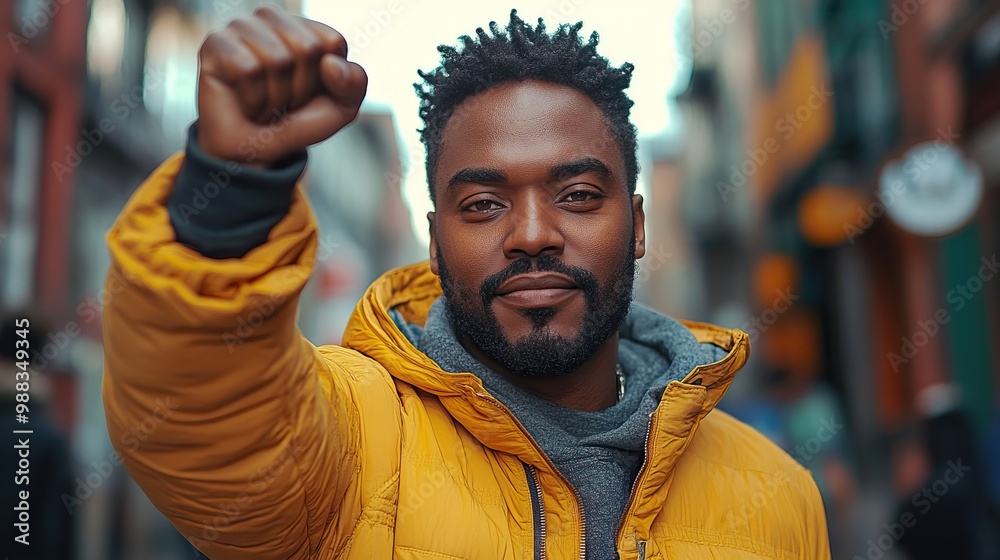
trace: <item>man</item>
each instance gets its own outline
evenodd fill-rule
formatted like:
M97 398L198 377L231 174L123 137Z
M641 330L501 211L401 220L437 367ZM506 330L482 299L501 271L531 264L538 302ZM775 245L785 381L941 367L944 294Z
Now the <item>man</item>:
M631 65L615 68L596 53L597 34L584 43L577 23L548 34L512 15L505 31L494 23L458 48L440 47L444 62L418 85L431 198L430 261L388 272L370 287L347 325L342 347L313 347L295 328L296 303L316 250L316 230L304 196L294 185L305 166L305 148L334 134L354 118L367 88L364 70L346 60L347 44L334 29L268 7L208 37L200 52L199 115L185 155L170 159L140 187L109 234L113 272L127 281L107 307L105 405L111 434L132 476L186 537L211 558L592 558L829 558L822 502L808 473L756 432L721 412L710 413L749 354L746 333L674 320L631 304L636 261L645 251L643 200L634 193L637 171L635 129L628 121ZM135 447L120 443L142 425Z

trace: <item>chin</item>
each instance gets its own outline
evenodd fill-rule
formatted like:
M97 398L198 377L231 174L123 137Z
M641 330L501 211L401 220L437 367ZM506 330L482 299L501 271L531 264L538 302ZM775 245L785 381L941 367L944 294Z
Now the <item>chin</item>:
M555 341L573 341L580 337L581 333L580 326L582 321L564 321L552 320L543 325L535 325L529 321L513 329L504 329L505 335L510 343L513 344L530 339L538 340L539 339Z
M544 333L562 338L574 338L579 335L580 327L583 323L584 319L582 314L566 308L528 308L522 309L498 311L496 314L498 321L509 340L515 341L532 334Z
M513 305L506 301L494 300L493 311L501 325L519 325L525 322L529 323L533 329L547 328L562 334L572 330L578 330L584 321L586 313L584 297L578 297L578 292L568 295L568 300L554 305Z

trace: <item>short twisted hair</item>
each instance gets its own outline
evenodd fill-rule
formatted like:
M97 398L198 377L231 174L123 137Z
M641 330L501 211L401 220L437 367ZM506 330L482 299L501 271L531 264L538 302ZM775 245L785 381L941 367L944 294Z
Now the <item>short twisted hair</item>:
M585 44L579 34L583 22L572 25L562 23L552 35L545 33L545 25L540 17L536 27L529 26L512 9L506 31L500 30L496 22L490 22L489 26L492 36L479 27L476 31L478 41L466 35L460 37L461 49L441 44L437 49L442 55L441 66L429 72L417 71L424 82L413 84L421 103L419 113L426 127L419 131L427 152L426 169L431 200L435 201L433 181L440 153L443 130L457 107L469 97L501 84L529 80L538 80L572 87L587 95L601 111L623 157L629 194L634 193L639 169L636 152L636 130L628 118L633 103L623 91L629 86L634 66L627 62L618 68L611 66L606 58L596 53L599 35L595 30Z

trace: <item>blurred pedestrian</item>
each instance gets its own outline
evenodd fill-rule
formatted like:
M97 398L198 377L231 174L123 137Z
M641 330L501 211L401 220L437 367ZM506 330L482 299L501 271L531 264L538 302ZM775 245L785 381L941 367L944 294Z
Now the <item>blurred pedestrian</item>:
M987 550L987 498L989 491L974 440L971 423L961 408L961 400L957 385L939 384L923 389L916 399L922 418L919 427L919 444L926 455L927 473L918 483L904 487L898 508L890 525L896 529L900 546L912 560L928 560L944 558L975 560L995 560L996 549ZM901 455L911 461L911 455Z
M10 560L64 559L72 560L76 558L74 523L70 511L63 503L63 496L73 494L73 476L71 454L67 439L50 420L42 373L22 354L18 356L17 349L26 349L29 356L35 350L40 351L48 336L41 323L32 319L30 313L4 315L0 321L0 415L3 419L5 444L0 454L5 471L1 485L0 530L3 540L0 554ZM26 418L28 423L17 422L16 383L29 384ZM28 466L22 469L19 465L23 458ZM13 433L30 429L31 434ZM27 329L24 322L15 322L27 319Z

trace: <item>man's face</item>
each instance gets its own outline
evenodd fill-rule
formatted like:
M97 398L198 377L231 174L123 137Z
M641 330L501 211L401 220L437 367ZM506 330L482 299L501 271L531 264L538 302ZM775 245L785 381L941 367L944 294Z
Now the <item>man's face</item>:
M445 128L434 184L437 209L428 215L431 224L431 269L440 276L447 306L457 334L510 372L528 376L555 376L573 372L614 335L628 311L632 297L636 258L644 255L644 217L639 196L628 195L623 157L597 106L584 94L569 87L532 80L494 87L466 100L455 112Z

